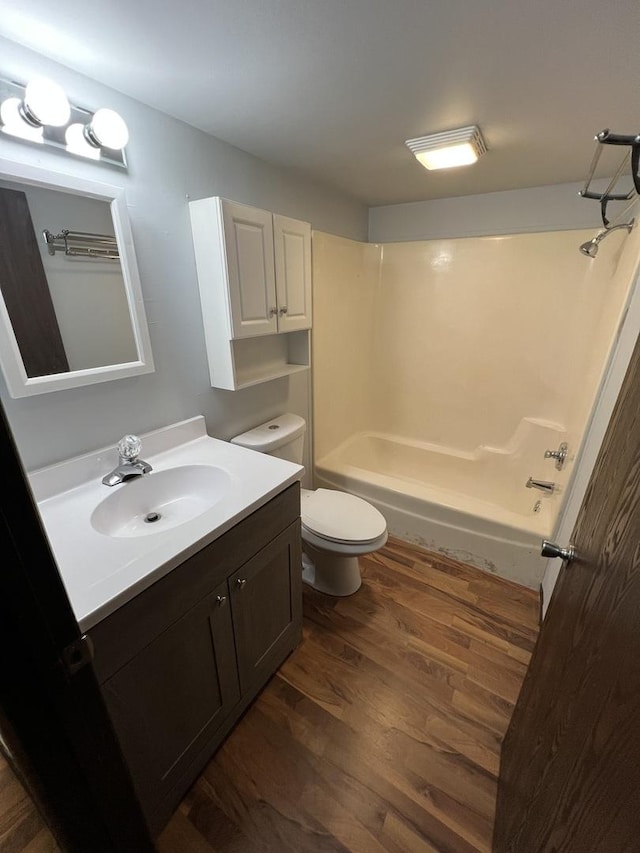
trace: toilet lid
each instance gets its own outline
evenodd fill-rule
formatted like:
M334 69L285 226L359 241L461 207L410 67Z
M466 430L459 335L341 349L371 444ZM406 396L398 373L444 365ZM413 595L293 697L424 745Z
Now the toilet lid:
M340 491L319 489L315 491L303 491L301 503L301 518L303 526L317 535L324 538L349 543L374 541L386 532L386 521L383 515L365 500Z

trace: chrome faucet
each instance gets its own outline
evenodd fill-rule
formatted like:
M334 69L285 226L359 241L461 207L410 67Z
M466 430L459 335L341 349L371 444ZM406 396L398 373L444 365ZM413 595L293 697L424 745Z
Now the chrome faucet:
M562 442L557 450L546 450L544 453L544 459L552 459L556 460L555 466L557 470L562 470L564 464L568 453L568 445L566 442Z
M118 444L119 460L118 466L102 478L102 483L108 486L114 486L122 483L132 478L138 477L150 472L153 467L148 463L139 459L139 455L141 448L141 441L136 435L125 435Z
M540 490L546 493L551 494L555 491L556 485L554 482L538 480L530 477L526 483L526 488L535 488Z

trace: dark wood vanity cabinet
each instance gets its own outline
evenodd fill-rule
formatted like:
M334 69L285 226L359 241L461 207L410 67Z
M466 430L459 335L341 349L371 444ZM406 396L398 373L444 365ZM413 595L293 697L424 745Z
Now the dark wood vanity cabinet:
M292 592L296 595L301 607L301 559L294 555L294 545L299 546L299 529L292 530L288 528L229 578L234 635L241 694L245 694L259 688L279 664L290 648L289 632L295 617L292 606ZM297 560L295 583L292 583L292 556Z
M208 742L237 703L240 695L235 659L231 614L229 605L219 606L217 600L227 595L225 583L145 647L102 685L104 696L135 782L146 809L169 794L175 782L187 769L191 761Z
M301 639L302 622L299 487L294 484L89 631L95 647L95 668L151 831L157 833L227 733L278 666Z

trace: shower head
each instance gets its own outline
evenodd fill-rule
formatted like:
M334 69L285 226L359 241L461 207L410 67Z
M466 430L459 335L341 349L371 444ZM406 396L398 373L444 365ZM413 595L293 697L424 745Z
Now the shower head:
M579 250L581 253L590 258L595 258L598 252L600 242L611 232L622 229L626 229L629 234L634 226L635 219L631 219L630 222L606 228L590 240L580 245Z
M596 237L580 245L579 249L581 253L588 257L593 258L597 255L599 244Z

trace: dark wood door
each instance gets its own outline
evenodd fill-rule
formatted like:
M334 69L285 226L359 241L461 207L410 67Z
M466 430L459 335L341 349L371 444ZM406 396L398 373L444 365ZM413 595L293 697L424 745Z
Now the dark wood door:
M283 651L296 645L301 638L301 611L302 607L300 525L299 520L285 530L229 578L230 596L241 689L244 695L258 683L264 683L265 678L281 660Z
M494 845L494 853L636 853L640 850L640 542L640 344L637 345L574 530L577 559L564 566L503 746Z
M36 377L70 371L69 367L26 197L24 192L0 188L0 283L3 297L28 377Z
M135 656L103 685L104 694L146 814L152 818L158 805L180 779L190 763L221 725L239 699L239 693L231 619L226 581Z

